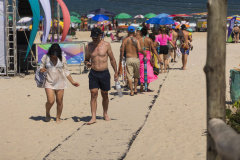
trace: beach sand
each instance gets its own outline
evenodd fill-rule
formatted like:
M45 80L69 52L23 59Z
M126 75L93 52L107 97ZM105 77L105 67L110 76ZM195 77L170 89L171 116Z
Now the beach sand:
M181 66L181 61L179 58L177 63L170 63L171 70L168 73L160 74L157 80L151 83L149 88L153 90L152 92L142 93L132 97L128 95L129 91L123 88L124 97L120 98L117 95L113 78L111 80L111 89L109 93L109 115L112 119L109 123L102 119L101 95L99 94L98 100L97 123L93 125L85 125L85 123L91 119L90 104L90 93L88 87L88 74L72 75L73 79L81 84L77 89L68 82L68 89L65 90L63 102L62 123L56 124L54 120L56 113L56 103L51 110L52 121L48 122L44 122L46 97L44 89L37 88L34 79L34 74L27 75L22 78L17 76L10 79L0 78L0 100L1 111L0 114L1 127L0 138L0 159L8 160L57 159L92 160L121 159L166 160L199 160L206 159L206 82L203 68L206 62L206 33L193 33L193 42L194 48L189 57L186 71L178 70ZM231 44L227 44L227 57L226 78L227 88L226 92L227 98L230 102L228 79L230 69L239 66L238 60L240 56L236 54L240 47L239 45ZM118 65L120 43L111 43L112 49ZM78 40L86 41L90 41L90 32L77 32ZM109 68L112 78L114 73L109 62ZM74 67L69 67L72 73L77 73ZM110 43L110 37L104 39Z

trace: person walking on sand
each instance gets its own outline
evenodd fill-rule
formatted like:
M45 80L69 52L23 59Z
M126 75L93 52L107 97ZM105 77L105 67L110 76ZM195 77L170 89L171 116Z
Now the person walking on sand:
M145 51L143 51L137 38L134 37L135 29L133 26L129 26L128 29L128 37L123 40L122 45L120 57L120 62L122 62L124 52L126 52L126 68L128 83L129 83L130 93L131 96L134 96L134 94L137 94L137 89L138 81L140 77L139 70L140 66L140 62L138 56L138 52L145 55L145 56L147 55ZM134 92L133 89L132 78L134 78Z
M106 121L110 121L111 119L109 118L107 113L108 109L109 100L108 96L108 92L110 89L110 74L108 68L108 56L109 58L112 66L115 73L114 76L114 80L117 81L118 79L117 67L116 63L111 47L109 43L102 40L101 41L102 33L100 29L95 27L91 31L92 42L87 45L85 51L86 49L85 60L85 65L89 68L91 68L89 75L89 87L91 95L91 101L90 101L92 117L90 121L86 124L91 124L96 123L96 119L97 101L99 87L101 90L103 110L103 117Z
M170 38L167 34L166 26L162 26L161 28L160 26L159 32L160 34L156 36L156 40L154 40L160 43L160 58L164 60L164 73L168 72L167 71L168 61L167 57L168 59L168 49L169 51L167 44L168 41L172 41L172 34L170 31ZM163 73L163 65L160 65L161 69L161 73Z
M235 24L234 29L233 27L233 32L235 39L235 43L239 43L239 34L240 30L238 26L238 25Z
M148 34L148 30L147 27L143 27L141 30L141 37L142 38L138 39L141 47L145 52L146 50L147 56L146 54L147 62L147 82L148 84L156 80L157 80L158 77L155 74L154 76L153 68L150 63L151 56L151 52L155 54L157 57L159 62L161 61L159 55L158 55L156 50L153 44L153 40L145 36ZM140 79L141 85L140 92L143 92L144 74L144 55L139 52L140 66Z
M181 26L181 30L179 30L178 35L178 39L180 42L180 50L182 54L182 65L183 63L182 69L185 70L186 70L187 58L189 54L189 41L192 42L192 37L190 36L188 31L186 31L186 27L184 24Z
M62 112L63 106L63 97L64 91L67 87L67 83L66 78L71 82L71 84L77 87L79 86L79 82L74 82L67 68L67 63L66 58L62 55L62 51L59 45L60 44L55 43L49 48L48 53L43 56L41 60L40 71L41 72L47 72L46 81L44 86L47 98L46 107L46 116L45 121L48 122L51 120L50 111L55 101L55 97L56 97L57 107L57 111L56 122L59 123L60 121L60 117Z
M171 62L176 62L176 42L178 35L178 34L175 30L175 26L173 26L172 29L172 39L171 43L174 45L173 48L172 50L171 48L171 59L172 57Z

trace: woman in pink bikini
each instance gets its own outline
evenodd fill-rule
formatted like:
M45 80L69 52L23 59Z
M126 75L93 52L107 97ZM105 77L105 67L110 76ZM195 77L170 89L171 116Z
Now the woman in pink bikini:
M164 60L164 73L168 72L167 71L168 59L167 60L168 56L168 49L169 49L167 45L168 40L169 41L172 41L172 34L170 31L170 38L167 34L167 30L165 26L164 26L160 28L159 31L160 34L157 36L156 37L155 41L159 42L160 44L160 58ZM163 65L159 65L161 66L161 73L163 73Z

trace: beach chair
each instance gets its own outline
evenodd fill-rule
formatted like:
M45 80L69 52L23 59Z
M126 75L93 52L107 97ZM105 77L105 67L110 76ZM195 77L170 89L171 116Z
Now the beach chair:
M110 42L120 42L120 40L115 39L112 33L109 35L111 35L111 39L112 41Z

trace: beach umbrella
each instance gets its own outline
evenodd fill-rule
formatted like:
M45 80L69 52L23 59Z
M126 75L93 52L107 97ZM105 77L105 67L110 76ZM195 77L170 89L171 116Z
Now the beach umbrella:
M149 13L147 14L143 17L148 18L150 18L148 19L155 17L157 15L153 13Z
M81 19L80 21L79 18L74 16L70 16L70 21L73 23L81 23Z
M100 21L109 20L109 18L105 15L99 14L97 15L96 15L93 17L91 18L95 21Z
M9 20L12 20L12 18L13 17L9 16Z
M110 24L110 21L105 20L97 23L98 26L102 25L106 25Z
M70 15L72 15L76 17L80 17L80 15L78 13L74 12L70 12Z
M193 13L189 15L205 15L203 16L207 15L207 12L204 12L200 13Z
M33 19L30 17L24 17L20 19L17 23L26 23L31 21Z
M96 15L92 14L88 14L87 16L89 19L94 17Z
M169 16L169 14L164 13L160 13L162 14L159 14L153 18L161 18Z
M137 15L133 18L144 18L144 16L142 15Z
M128 19L133 17L126 13L121 13L119 14L113 18L116 19Z
M160 20L158 24L161 25L166 25L175 24L174 20L170 19L172 18L166 17L162 17L164 18L160 18Z
M180 29L183 24L182 24L180 24L176 26L175 29ZM188 29L190 26L188 24L184 24Z
M175 23L171 18L167 17L162 17L164 18L152 18L146 21L146 23L150 24L154 24L163 25L175 24Z
M192 16L185 14L174 14L172 15L167 16L169 17L192 17Z

